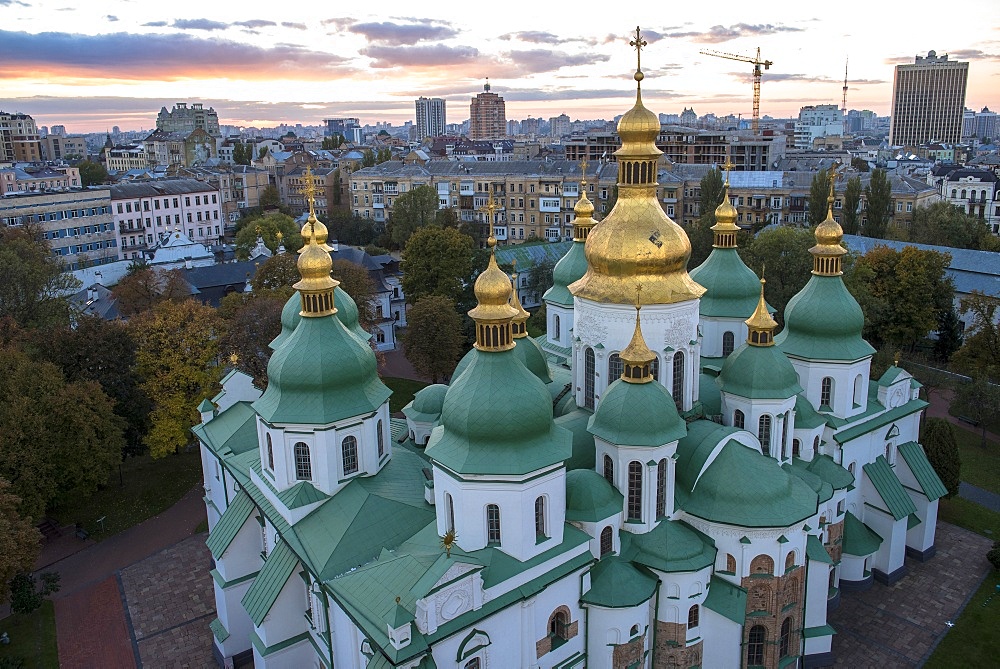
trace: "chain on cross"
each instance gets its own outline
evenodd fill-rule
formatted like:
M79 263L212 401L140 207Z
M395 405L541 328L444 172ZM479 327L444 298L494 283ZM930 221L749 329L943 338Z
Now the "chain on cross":
M639 26L636 27L635 34L635 39L631 40L629 44L636 49L637 55L637 70L641 71L641 49L647 45L646 41L642 39Z

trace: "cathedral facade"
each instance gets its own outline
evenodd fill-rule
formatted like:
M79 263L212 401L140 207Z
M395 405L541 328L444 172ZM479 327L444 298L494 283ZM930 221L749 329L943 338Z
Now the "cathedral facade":
M871 348L862 338L863 314L841 280L842 231L831 215L816 229L812 278L787 307L780 335L759 280L736 255L736 213L727 196L716 212L714 252L689 274L690 241L655 200L658 118L641 104L642 71L636 71L637 103L619 122L619 201L603 221L596 222L584 187L576 207L575 243L554 270L555 286L545 295L549 331L537 341L526 335L527 315L494 257L476 282L476 345L460 363L449 385L427 386L404 408L405 422L391 417L367 334L357 326L357 308L332 277L325 228L313 215L304 226L297 289L284 311L263 394L236 371L224 380L221 394L201 404L202 422L194 428L202 447L217 616L211 625L219 664L252 658L256 667L544 668L815 667L832 665L830 611L843 591L893 583L905 573L904 556L929 559L933 554L938 499L946 493L917 440L923 403L916 380L899 367L870 379Z

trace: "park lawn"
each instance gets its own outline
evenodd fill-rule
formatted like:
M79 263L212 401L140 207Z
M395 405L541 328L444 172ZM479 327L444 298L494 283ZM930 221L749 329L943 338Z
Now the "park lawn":
M7 632L11 640L10 645L0 645L0 659L19 658L23 660L25 669L55 669L59 668L53 601L45 600L39 609L28 615L14 614L0 621L0 633Z
M984 421L985 426L987 430L996 434L1000 434L1000 413L994 413ZM982 425L974 427L970 425L968 429L977 435L980 440L982 436L981 430L983 426ZM959 413L953 406L949 406L949 414L956 417L960 417Z
M401 411L413 398L415 393L427 386L426 382L409 379L393 377L384 377L381 381L394 392L389 400L391 413L395 413Z
M131 527L170 508L203 479L200 454L197 449L155 459L148 455L129 458L122 464L122 486L117 472L113 473L106 487L85 498L70 499L63 504L50 510L49 514L63 525L80 523L92 538L99 541ZM97 520L104 516L103 531Z
M997 659L1000 655L1000 634L996 634L1000 626L1000 591L996 591L1000 584L1000 572L992 570L969 601L953 628L949 629L925 665L927 669L950 669L954 667L979 667L996 666ZM984 605L987 599L992 595L992 599Z
M968 500L956 496L950 499L941 498L939 508L938 519L964 528L994 540L1000 540L1000 514Z
M961 460L961 480L984 489L1000 494L1000 444L988 441L985 449L982 445L981 434L975 431L952 425L959 448Z

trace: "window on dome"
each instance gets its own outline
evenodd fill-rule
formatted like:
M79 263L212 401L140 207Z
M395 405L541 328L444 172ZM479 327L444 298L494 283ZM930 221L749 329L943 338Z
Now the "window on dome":
M618 379L621 378L624 370L624 365L618 353L614 353L609 357L608 366L608 380L609 384Z
M727 553L726 558L726 571L730 573L735 574L737 566L735 557L731 554Z
M853 402L854 407L860 407L862 399L863 387L863 378L860 374L855 377L854 385Z
M654 357L651 363L650 374L654 381L659 381L659 357Z
M628 466L628 485L627 520L641 520L642 494L642 466L640 462L636 461L631 461Z
M609 455L605 454L603 460L603 477L613 486L615 485L614 476L614 463L612 459Z
M766 629L760 625L756 625L751 628L748 635L747 652L747 666L759 666L764 664L764 647L766 640Z
M490 504L486 506L487 526L487 535L488 543L501 543L500 510L497 504Z
M791 412L787 411L783 417L782 424L782 432L780 448L779 450L782 457L786 457L787 439L787 434L788 426L791 420Z
M666 489L667 467L667 460L665 458L660 460L657 466L656 512L656 517L662 517L665 515L666 507Z
M722 344L722 356L725 357L729 355L733 352L735 340L734 333L727 330L723 335Z
M544 497L541 496L536 498L534 507L535 517L535 524L536 538L540 539L546 537L545 526L545 504Z
M354 436L347 436L342 442L342 454L344 475L355 474L358 470L358 463L357 440Z
M596 365L595 362L595 355L593 349L587 348L584 355L585 360L584 381L584 407L590 410L594 410L595 380Z
M602 558L613 551L613 531L611 526L606 526L602 531L600 538L600 555Z
M560 318L558 314L553 315L553 332L552 339L558 340L560 336Z
M771 435L771 415L765 415L760 416L758 430L758 437L762 447L763 455L770 455Z
M378 455L381 459L385 452L384 438L383 431L383 421L380 419L377 423L377 435Z
M814 437L813 448L814 452L814 456L818 454L819 450L820 443L820 439L818 435Z
M745 429L745 417L744 413L740 410L735 410L733 417L733 426L740 429Z
M271 435L267 433L266 438L267 462L268 469L272 471L274 470L273 448Z
M783 622L781 628L779 650L779 656L783 658L789 655L790 646L791 624L791 617L786 617Z
M673 370L672 395L676 405L680 410L683 406L684 374L684 353L681 351L676 351L673 357Z
M303 442L297 442L294 447L294 453L296 477L297 480L311 480L311 466L310 451L308 445Z
M833 381L832 377L823 377L821 384L821 395L820 400L821 408L827 408L828 410L832 407L832 403Z
M688 616L688 628L694 628L699 626L699 605L694 605L689 609Z
M446 531L455 532L454 506L453 498L450 493L445 493L445 501L447 525Z

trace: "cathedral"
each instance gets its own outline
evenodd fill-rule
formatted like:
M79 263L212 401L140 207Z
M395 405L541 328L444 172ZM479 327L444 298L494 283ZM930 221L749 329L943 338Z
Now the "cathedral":
M200 405L202 422L192 429L201 442L217 615L210 625L219 666L345 668L710 668L831 666L833 629L826 620L843 592L892 584L905 574L904 557L923 560L933 557L938 501L946 492L917 441L922 411L918 382L899 367L871 379L872 347L862 339L863 313L842 282L842 232L831 211L815 231L813 276L788 304L780 334L759 279L736 251L737 213L727 196L716 211L713 253L689 273L690 241L656 201L658 116L643 106L638 68L635 104L618 124L618 201L599 222L583 187L575 209L574 244L554 270L554 285L546 294L547 333L536 340L526 334L527 313L494 256L475 282L475 346L461 361L448 385L428 385L404 409L405 420L392 418L367 333L358 326L356 305L332 277L326 227L312 213L304 228L296 291L283 311L263 393L238 371L224 378L222 393Z

